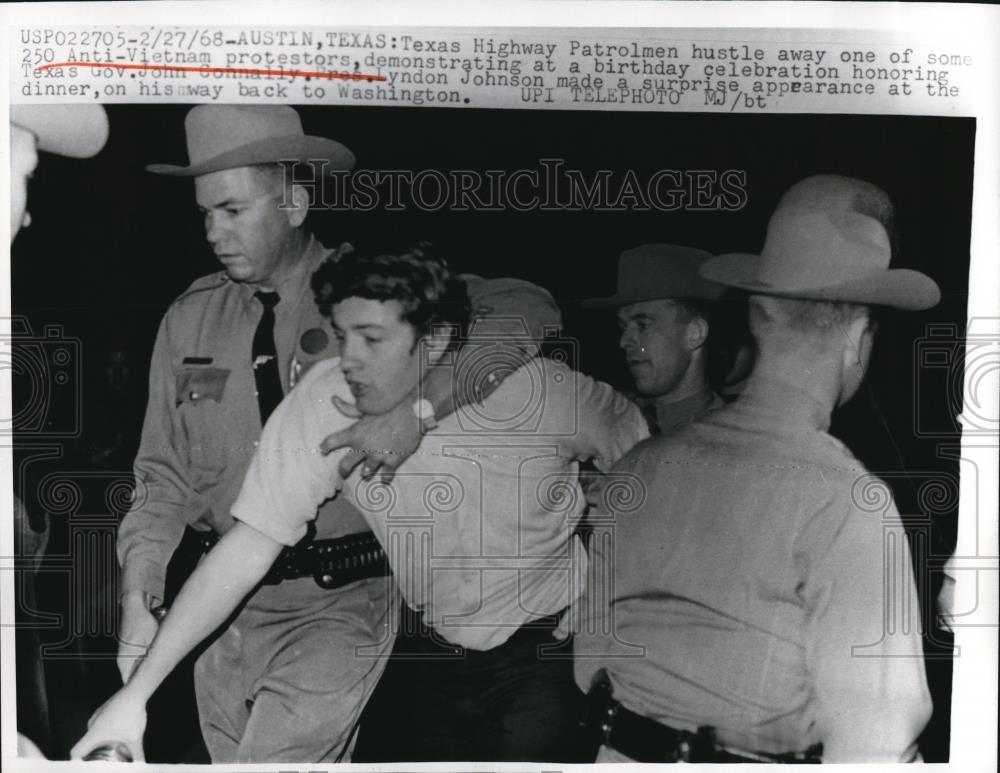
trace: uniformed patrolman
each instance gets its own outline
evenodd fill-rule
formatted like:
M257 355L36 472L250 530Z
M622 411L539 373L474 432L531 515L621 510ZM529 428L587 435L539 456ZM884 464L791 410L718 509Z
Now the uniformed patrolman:
M621 334L619 344L634 382L637 401L647 414L653 432L667 434L725 404L708 383L709 345L716 303L724 288L699 276L699 268L712 254L700 249L666 244L645 244L622 252L619 257L617 288L614 296L584 300L583 308L615 310Z
M738 400L675 433L639 444L611 472L636 486L631 496L605 496L597 515L613 538L593 541L592 577L583 606L585 620L575 645L578 686L590 693L592 739L601 761L903 761L915 758L917 738L931 713L918 625L885 627L888 609L918 608L909 551L894 504L875 514L856 499L856 484L871 475L828 431L831 412L854 396L865 376L874 339L873 306L920 311L938 303L938 286L921 272L889 268L892 207L887 194L867 182L839 176L816 176L801 181L786 191L770 221L761 255L723 255L704 263L704 278L749 292L749 325L757 350L756 366ZM901 558L888 566L886 540L893 540Z
M154 164L149 171L194 180L195 196L204 218L207 241L223 269L195 281L169 308L159 328L151 365L148 407L135 468L136 499L120 528L118 547L123 574L119 667L126 682L159 629L153 611L163 603L166 566L189 525L207 547L234 526L231 510L267 418L311 365L339 351L314 302L309 278L331 252L311 232L306 219L311 196L305 186L292 182L281 162L296 161L330 171L353 169L355 155L338 141L305 134L297 111L285 106L201 105L189 111L185 123L189 165ZM200 725L213 762L325 762L345 759L356 720L385 663L377 654L392 645L385 618L395 603L377 542L358 511L340 497L314 509L314 528L303 542L280 553L259 588L247 588L234 620L197 661L195 677ZM522 281L470 281L477 306L509 315L520 313L530 334L561 319L548 294ZM382 418L402 435L419 437L420 422L408 404ZM105 737L100 725L73 749L77 757L103 741L124 741L141 757L141 736ZM236 553L228 561L252 561L258 556ZM362 442L362 447L385 449L385 444ZM335 555L340 563L320 560Z

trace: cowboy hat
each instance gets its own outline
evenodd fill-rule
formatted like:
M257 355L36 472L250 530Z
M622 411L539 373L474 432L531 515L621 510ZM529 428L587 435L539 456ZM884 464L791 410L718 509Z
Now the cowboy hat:
M619 256L617 290L612 297L585 299L581 305L585 308L615 308L649 300L681 298L717 300L725 288L701 278L699 268L712 255L704 250L680 246L661 244L646 244L622 252Z
M334 140L304 134L299 113L287 106L235 105L199 105L189 111L184 122L190 165L153 164L146 167L149 172L180 177L192 177L232 168L290 160L328 163L330 170L349 170L354 167L355 157L349 149Z
M34 134L39 150L75 158L88 158L97 154L104 146L109 132L107 114L101 105L19 105L10 106L10 122Z
M784 194L769 222L765 243L760 255L736 253L717 256L704 264L700 273L706 279L753 293L809 300L851 302L910 310L926 309L938 304L941 295L938 285L924 273L907 269L889 269L891 249L887 232L881 221L855 210L857 201L876 201L889 208L888 199L878 188L864 181L833 175L819 175L807 178L794 185Z

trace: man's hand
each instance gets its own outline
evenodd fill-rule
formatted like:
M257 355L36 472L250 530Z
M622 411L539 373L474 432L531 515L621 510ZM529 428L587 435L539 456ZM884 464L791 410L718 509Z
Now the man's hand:
M144 762L144 754L142 741L146 725L146 716L145 701L133 695L129 687L124 687L97 710L88 722L88 731L73 747L70 753L71 759L81 759L96 748L106 744L122 743L129 748L135 762Z
M418 448L422 436L420 423L412 409L411 401L405 399L387 413L375 415L361 415L355 406L334 396L333 401L336 409L346 416L360 419L353 426L325 438L321 445L322 453L328 454L337 449L348 447L348 452L341 461L338 468L341 479L346 480L354 469L363 462L362 477L367 480L379 473L382 481L389 482L397 468Z
M128 593L122 599L122 614L119 635L119 647L116 660L121 676L123 684L127 683L132 671L145 654L158 629L158 622L149 610L143 593Z

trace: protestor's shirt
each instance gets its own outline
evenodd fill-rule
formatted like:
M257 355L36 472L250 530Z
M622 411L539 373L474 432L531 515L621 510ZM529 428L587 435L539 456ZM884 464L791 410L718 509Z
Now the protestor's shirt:
M919 608L907 540L888 488L826 432L830 416L810 397L790 384L760 381L734 402L669 436L653 438L633 450L608 474L609 487L593 523L591 578L576 625L575 666L579 687L588 691L598 668L608 670L616 699L632 710L675 728L716 727L722 740L742 749L769 752L800 751L822 741L825 761L903 760L910 757L931 710L922 657ZM626 495L612 485L633 487Z
M424 436L419 449L399 467L390 485L360 482L357 470L344 485L343 494L358 507L386 549L397 585L407 603L452 644L486 651L503 643L525 622L561 611L580 594L587 563L585 551L574 531L586 506L577 475L579 460L593 459L600 469L606 468L649 433L640 410L610 387L541 357L512 372L484 401L461 408ZM324 437L353 423L330 408L331 394L352 401L337 358L317 364L271 417L232 514L282 544L293 545L303 536L319 502L335 494L340 452L324 457L317 450Z
M263 310L254 296L256 288L230 280L223 271L196 280L169 308L159 328L150 367L149 396L140 447L134 465L136 492L132 507L120 525L117 543L122 573L122 592L140 591L162 600L166 567L187 525L224 534L233 524L230 512L262 431L251 355L252 341ZM274 336L282 381L286 394L314 363L340 354L328 322L319 314L310 285L311 274L331 252L312 238L297 269L276 289L281 298L275 309ZM512 279L487 280L464 276L474 313L518 319L517 332L525 327L532 336L561 323L561 314L548 292L530 283ZM359 512L342 500L332 500L320 510L316 523L318 538L331 538L368 529ZM510 328L500 324L499 335Z

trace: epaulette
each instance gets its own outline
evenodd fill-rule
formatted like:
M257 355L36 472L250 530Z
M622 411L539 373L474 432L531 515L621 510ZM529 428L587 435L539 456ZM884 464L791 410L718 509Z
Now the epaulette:
M228 277L224 271L217 271L210 274L200 277L192 282L190 286L175 299L174 304L180 303L190 296L217 289L230 281Z

